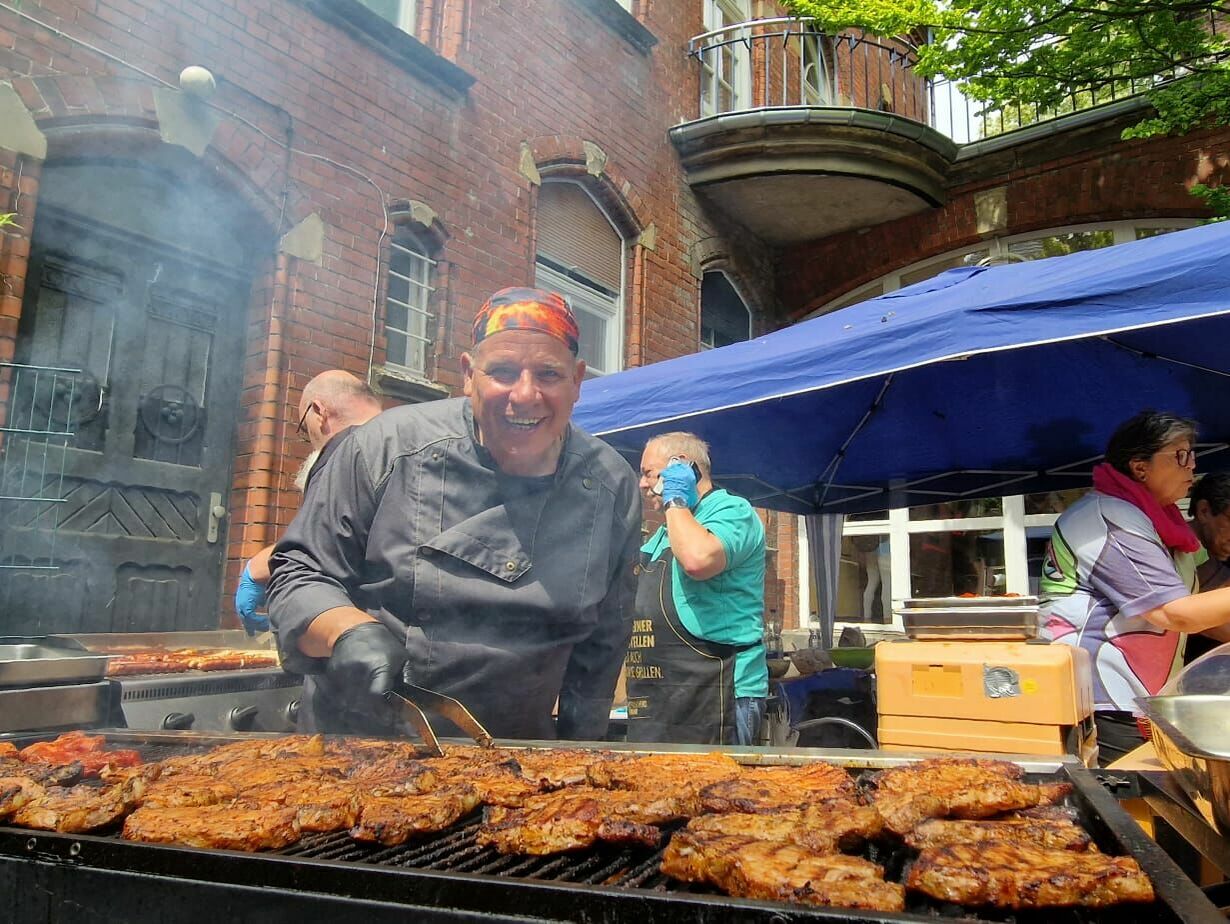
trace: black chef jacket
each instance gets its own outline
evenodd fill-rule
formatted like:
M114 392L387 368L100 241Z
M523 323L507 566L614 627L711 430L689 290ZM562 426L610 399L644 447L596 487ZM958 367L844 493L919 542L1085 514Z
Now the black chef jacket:
M341 605L367 610L407 642L410 680L462 700L494 736L525 738L555 738L551 709L559 698L559 737L599 741L605 734L613 692L630 635L642 509L634 471L612 448L571 426L554 477L521 480L500 474L490 454L477 442L469 400L453 399L391 409L351 432L316 472L299 512L274 551L268 606L286 669L307 674L322 672L327 661L303 656L297 643L315 616Z

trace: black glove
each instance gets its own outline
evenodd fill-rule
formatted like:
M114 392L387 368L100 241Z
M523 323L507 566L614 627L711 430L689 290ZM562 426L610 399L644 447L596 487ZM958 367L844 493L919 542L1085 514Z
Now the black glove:
M382 715L389 709L383 695L402 681L404 668L408 660L408 653L404 644L381 622L362 622L344 631L335 642L326 669L326 676L342 701L339 705L346 711Z

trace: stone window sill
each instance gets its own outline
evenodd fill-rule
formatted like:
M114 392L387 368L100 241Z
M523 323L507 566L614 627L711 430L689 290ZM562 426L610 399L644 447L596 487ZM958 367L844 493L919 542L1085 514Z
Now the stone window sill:
M449 392L444 387L417 377L407 371L387 366L377 366L373 371L373 384L381 394L406 403L421 403L450 397Z
M657 37L630 13L616 0L579 0L579 5L587 9L606 24L643 54L648 54L658 42Z
M341 29L397 66L430 82L450 93L463 96L476 79L471 74L440 55L424 44L355 0L295 0L301 5L321 19Z

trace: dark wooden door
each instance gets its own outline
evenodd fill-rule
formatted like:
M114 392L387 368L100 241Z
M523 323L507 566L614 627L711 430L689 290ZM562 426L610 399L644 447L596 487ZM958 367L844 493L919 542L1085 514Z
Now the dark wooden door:
M42 494L59 503L9 500L0 512L0 631L12 633L188 630L216 627L226 538L225 511L231 477L249 278L206 259L54 210L39 211L18 343L18 362L31 366L83 370L78 375L24 371L12 387L5 458L6 497L29 496L31 480L42 479ZM65 449L53 439L19 434L46 425L48 419L72 432Z

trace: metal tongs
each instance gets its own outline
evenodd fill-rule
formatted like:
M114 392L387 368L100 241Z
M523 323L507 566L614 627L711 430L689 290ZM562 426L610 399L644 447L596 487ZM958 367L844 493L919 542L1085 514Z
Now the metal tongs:
M400 708L403 716L418 732L426 748L435 756L444 756L443 749L423 710L432 711L448 719L456 725L480 747L493 747L493 738L461 702L443 694L402 681L394 689L385 693L385 698L392 706Z

